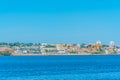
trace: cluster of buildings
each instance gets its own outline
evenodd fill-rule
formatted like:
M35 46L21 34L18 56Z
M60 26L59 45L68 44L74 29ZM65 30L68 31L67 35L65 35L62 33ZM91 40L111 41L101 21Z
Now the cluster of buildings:
M58 55L61 54L59 55L64 54L82 54L80 55L89 54L119 54L120 52L120 47L119 47L115 45L114 41L111 41L109 45L103 45L101 41L97 41L96 43L84 44L51 44L43 43L39 44L29 43L0 43L0 52L9 52L13 54L11 55L48 55L53 54L51 55L58 54Z

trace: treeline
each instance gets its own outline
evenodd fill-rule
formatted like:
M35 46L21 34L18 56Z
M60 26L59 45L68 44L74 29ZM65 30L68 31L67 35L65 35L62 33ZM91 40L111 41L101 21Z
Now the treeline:
M0 45L4 45L12 47L13 46L31 46L35 45L38 46L42 44L38 43L22 43L18 42L12 43L6 43L2 42L4 43L0 43Z
M4 52L0 52L0 55L3 56L8 56L12 55L12 53L8 51L2 51Z

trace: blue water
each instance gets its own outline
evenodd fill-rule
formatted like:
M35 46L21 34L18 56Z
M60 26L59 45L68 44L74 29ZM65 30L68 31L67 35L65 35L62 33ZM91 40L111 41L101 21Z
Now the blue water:
M12 56L0 57L0 80L120 80L120 56L118 55L99 56L92 55L90 56L28 56L30 57L24 56L19 57L17 56Z

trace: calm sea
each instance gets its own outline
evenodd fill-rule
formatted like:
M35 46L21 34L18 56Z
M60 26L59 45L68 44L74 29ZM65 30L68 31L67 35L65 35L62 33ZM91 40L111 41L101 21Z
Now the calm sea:
M16 56L0 57L0 80L120 80L120 56L118 55L109 55L105 56L105 55L100 56L96 55L92 55L90 56L28 56L30 57L24 56Z

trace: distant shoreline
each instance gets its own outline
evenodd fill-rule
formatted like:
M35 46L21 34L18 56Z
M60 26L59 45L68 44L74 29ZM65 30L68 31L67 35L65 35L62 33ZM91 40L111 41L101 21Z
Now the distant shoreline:
M9 55L12 56L84 56L97 55L120 55L120 54L15 54L13 55Z

